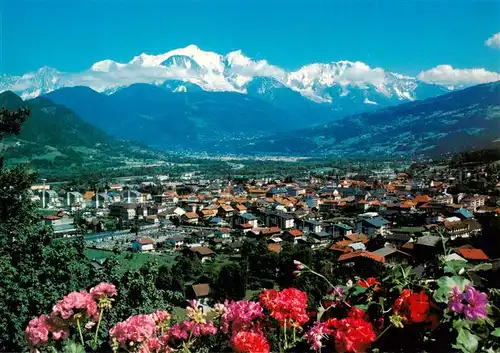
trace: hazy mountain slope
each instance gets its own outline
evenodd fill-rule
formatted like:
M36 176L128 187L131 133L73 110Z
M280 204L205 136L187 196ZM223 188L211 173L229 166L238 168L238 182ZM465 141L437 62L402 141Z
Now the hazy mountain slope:
M127 163L143 163L147 160L153 160L162 159L160 154L144 146L134 142L117 139L81 119L72 111L64 106L56 104L46 98L39 98L28 101L24 101L12 92L5 92L0 94L0 106L10 109L16 109L20 107L27 107L31 110L31 114L21 128L21 132L19 136L9 138L3 141L2 149L8 163L28 162L36 167L47 168L59 166L63 168L74 166L91 165L102 165L106 168L119 167Z
M234 92L219 92L193 91L173 93L156 86L145 84L135 84L109 95L101 94L83 87L65 88L49 93L47 97L76 111L82 118L115 136L137 140L150 145L165 147L181 146L186 147L195 147L199 142L214 141L251 136L259 136L273 132L284 131L297 127L287 113L260 99Z
M423 153L427 154L448 153L490 145L496 140L500 139L500 82L476 86L430 99L405 104L373 112L355 115L321 126L309 129L296 131L254 141L249 145L242 147L241 150L248 149L254 152L344 154L404 154Z

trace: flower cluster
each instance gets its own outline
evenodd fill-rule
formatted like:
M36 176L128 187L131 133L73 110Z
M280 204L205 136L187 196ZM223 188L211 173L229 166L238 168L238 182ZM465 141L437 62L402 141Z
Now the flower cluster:
M360 279L358 282L358 285L364 288L367 288L374 287L375 290L378 290L379 287L378 286L380 283L374 277L370 277L365 280L364 279Z
M376 340L376 335L372 324L365 319L365 313L361 310L356 308L352 308L347 317L340 320L335 318L322 322L315 322L312 328L306 335L306 340L311 344L311 348L317 350L323 346L323 339L328 336L333 337L337 352L352 352L354 353L365 352L369 345Z
M309 321L309 317L306 312L307 306L307 293L306 293L294 288L288 288L278 292L273 289L264 291L260 296L260 301L270 312L271 316L277 320L281 326L289 325L300 326Z
M393 318L394 323L401 321L401 323L419 323L429 319L429 314L430 304L428 295L424 292L414 293L408 289L404 289L396 300L393 307L394 314L399 318L397 320ZM396 324L396 326L402 327L402 324Z
M156 324L151 315L142 315L129 316L129 318L122 322L120 322L110 329L109 334L110 338L121 345L126 346L132 344L146 342L154 336L156 332Z
M25 336L30 347L35 347L49 343L49 333L54 341L68 339L70 332L70 328L76 324L80 331L80 325L89 320L84 326L89 328L93 327L99 316L99 309L96 300L109 300L109 296L116 296L116 287L112 284L103 282L90 290L90 293L84 290L77 292L71 292L55 304L50 315L43 315L30 321L25 331Z
M61 300L56 303L52 310L52 316L61 318L65 320L76 318L82 322L82 318L89 318L94 321L97 320L98 309L97 304L93 296L86 291L83 290L79 292L72 292L67 295Z
M464 314L467 320L474 321L478 319L486 318L488 313L486 308L488 304L487 294L479 291L472 287L466 284L464 292L460 291L458 287L453 287L452 294L449 299L448 304L449 309L460 314Z
M47 344L49 339L49 334L52 334L53 340L63 340L68 338L69 334L68 327L63 325L59 324L57 320L46 315L41 315L41 316L30 321L25 331L25 336L29 343L31 347L36 347L42 345Z
M244 300L228 302L226 301L224 305L220 322L222 331L225 333L232 332L238 332L244 330L250 330L255 325L255 320L263 316L263 312L260 303Z
M270 353L270 347L268 343L266 338L261 333L257 333L248 331L241 331L234 335L231 339L230 343L231 345L237 353Z

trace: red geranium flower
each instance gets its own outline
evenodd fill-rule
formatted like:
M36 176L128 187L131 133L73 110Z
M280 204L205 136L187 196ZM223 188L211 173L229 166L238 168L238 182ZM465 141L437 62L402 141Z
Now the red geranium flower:
M261 334L247 331L241 331L232 337L231 344L234 349L237 353L270 353L270 347L265 337Z
M426 293L422 291L418 293L412 293L410 290L406 289L402 291L402 292L399 298L397 298L393 307L394 312L400 316L403 320L403 322L410 323L408 322L419 323L427 320L430 306L429 299Z
M372 286L375 286L380 284L374 277L370 277L365 280L361 279L358 281L358 285L364 288L368 288Z

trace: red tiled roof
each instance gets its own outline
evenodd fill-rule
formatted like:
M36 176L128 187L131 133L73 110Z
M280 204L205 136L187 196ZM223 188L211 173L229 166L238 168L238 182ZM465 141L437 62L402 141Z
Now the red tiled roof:
M153 240L150 238L138 238L140 239L136 239L136 242L142 245L144 245L153 244Z
M268 228L265 228L261 229L261 233L265 235L277 233L280 233L281 231L282 230L278 227L272 227Z
M303 235L303 232L297 229L291 229L293 230L289 230L288 233L289 234L294 237L298 237Z
M253 228L253 225L249 223L246 223L242 224L236 226L239 228L244 229L248 229Z
M187 218L191 219L198 218L198 215L194 212L187 212L183 215Z
M456 252L460 254L463 258L470 260L489 260L489 257L482 251L484 250L474 248L466 245L457 249L456 248Z
M352 233L344 236L353 242L361 242L365 244L369 241L369 237L362 233Z
M61 217L53 215L45 215L43 218L47 220L57 220L61 218Z
M385 258L379 255L377 255L367 251L358 251L354 252L341 255L338 260L343 261L359 257L369 258L370 259L381 263L385 263Z
M197 246L195 247L191 247L190 250L199 254L200 255L211 255L216 253L207 247L201 246Z
M268 251L277 253L281 252L281 245L277 243L271 243L270 245L269 243L267 247Z

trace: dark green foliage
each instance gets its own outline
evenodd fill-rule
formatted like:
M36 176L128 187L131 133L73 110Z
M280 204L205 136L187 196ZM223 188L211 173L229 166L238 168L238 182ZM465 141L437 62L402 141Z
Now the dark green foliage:
M246 283L246 273L238 263L231 263L222 267L219 273L216 281L213 286L214 294L214 298L222 302L226 299L235 301L243 299L245 297Z

